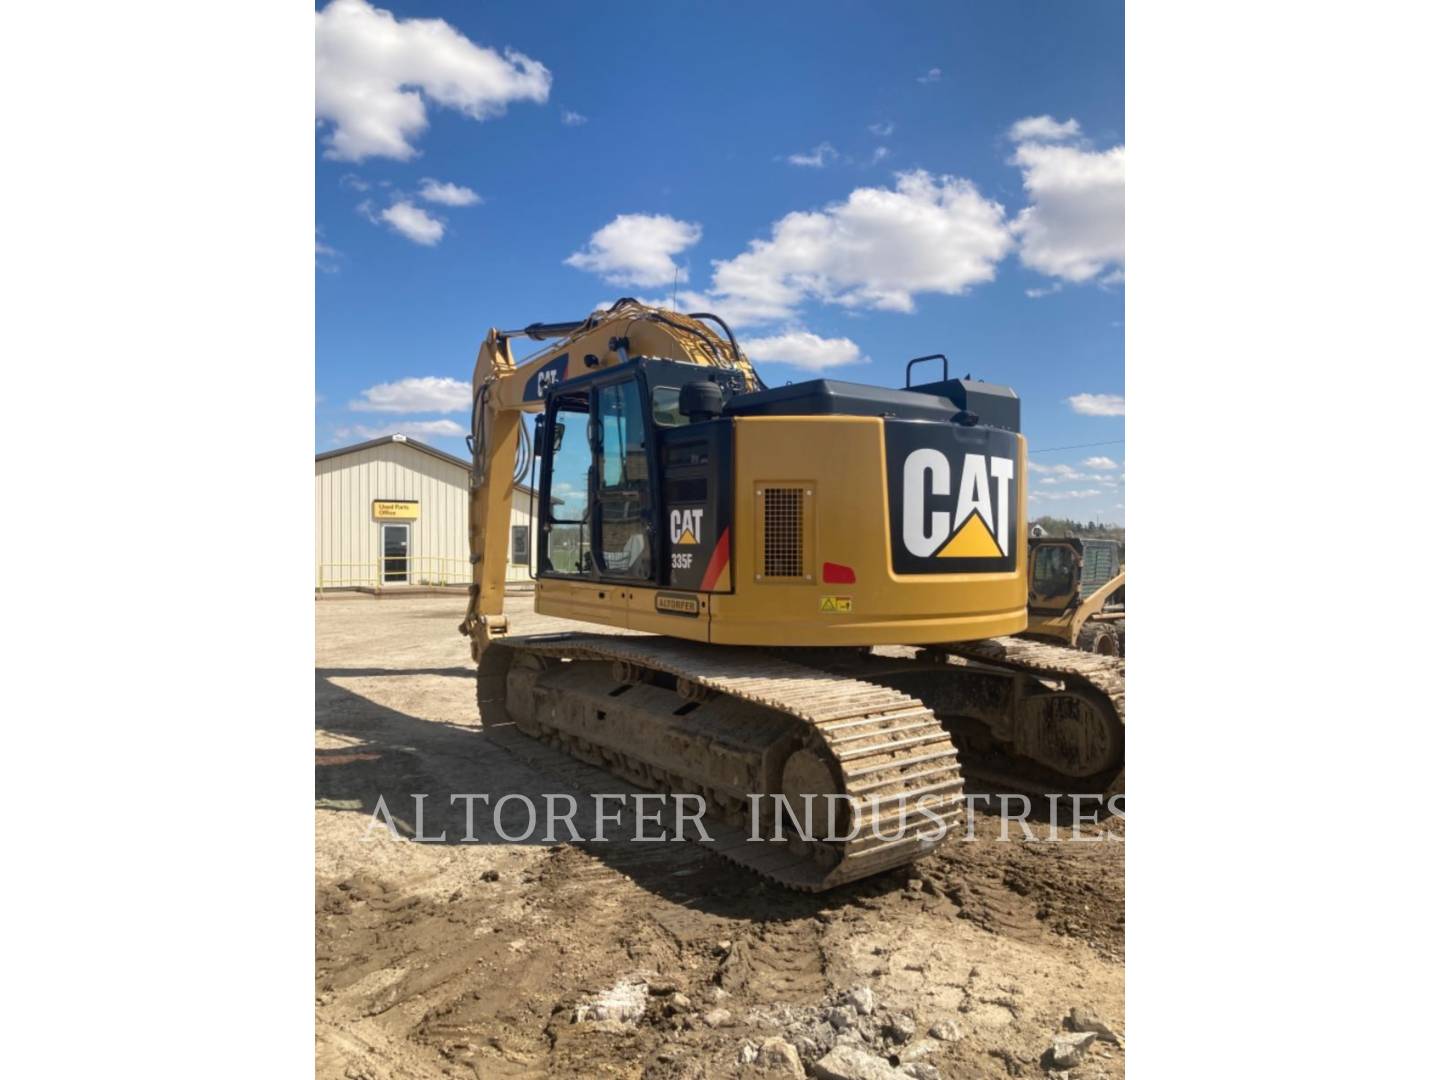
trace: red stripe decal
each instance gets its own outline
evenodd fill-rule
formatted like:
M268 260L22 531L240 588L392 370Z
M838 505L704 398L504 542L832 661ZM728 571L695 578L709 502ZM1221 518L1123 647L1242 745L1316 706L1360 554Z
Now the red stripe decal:
M723 531L716 545L708 564L700 586L700 591L711 591L720 575L727 565L729 560L729 530L727 526Z

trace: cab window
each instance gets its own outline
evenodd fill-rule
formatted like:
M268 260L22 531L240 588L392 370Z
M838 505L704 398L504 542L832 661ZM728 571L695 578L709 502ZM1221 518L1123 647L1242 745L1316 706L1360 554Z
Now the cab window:
M554 412L549 434L550 470L548 525L544 533L544 549L549 569L561 573L589 573L591 564L590 537L591 516L589 474L591 467L591 452L587 437L589 420L588 399L583 395L575 399L560 402Z
M1032 549L1031 566L1031 592L1038 597L1056 597L1068 594L1074 585L1075 560L1073 551L1067 547L1059 545L1041 545Z
M680 412L679 405L680 389L675 387L657 386L652 391L651 397L653 422L659 427L678 427L689 423L689 419Z
M638 384L633 379L600 388L596 399L600 438L597 450L597 505L600 521L599 545L603 576L645 580L652 576L652 553L650 547L651 499L645 416Z

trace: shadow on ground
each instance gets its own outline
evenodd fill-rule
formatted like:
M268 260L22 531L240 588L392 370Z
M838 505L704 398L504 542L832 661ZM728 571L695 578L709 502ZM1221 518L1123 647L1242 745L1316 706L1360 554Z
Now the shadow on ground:
M482 846L515 843L543 846L567 843L668 901L726 917L793 919L843 907L857 898L881 896L903 888L910 875L907 867L816 895L786 890L682 840L635 842L635 821L628 802L620 824L607 823L604 842L596 842L595 794L634 795L642 790L594 769L566 764L564 780L546 774L504 747L511 739L523 739L508 721L486 726L427 719L391 708L337 684L336 680L437 676L474 682L472 668L318 668L316 674L316 725L319 730L347 740L347 746L316 750L316 804L318 808L353 812L358 833L370 830L375 842L387 842L387 823L378 809L381 799L396 830L411 842ZM547 840L543 815L532 839L515 841L504 838L526 834L530 815L523 799L501 799L512 794L525 796L543 812L546 796L575 798L574 826L583 840L572 842L563 822ZM468 823L463 799L451 803L451 795L489 795L489 806L476 800ZM583 785L573 782L577 772L589 775ZM613 815L618 803L611 799L607 807Z

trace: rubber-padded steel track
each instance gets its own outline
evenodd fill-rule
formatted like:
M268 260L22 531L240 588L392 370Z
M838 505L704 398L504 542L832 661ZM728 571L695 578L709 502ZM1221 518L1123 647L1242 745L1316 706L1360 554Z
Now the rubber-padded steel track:
M615 660L685 680L712 693L732 696L792 718L804 748L829 765L841 792L854 797L856 836L846 842L750 840L748 818L722 812L722 825L710 850L775 882L794 889L819 892L914 861L939 843L937 817L949 828L963 815L963 783L955 746L930 709L914 697L871 682L821 671L761 650L710 645L657 636L568 634L506 637L497 647L552 660ZM660 780L645 760L645 747L635 747L620 760L607 763L626 779L654 789L677 790L673 775ZM572 754L578 750L550 716L534 720L544 736ZM719 809L712 805L707 824Z

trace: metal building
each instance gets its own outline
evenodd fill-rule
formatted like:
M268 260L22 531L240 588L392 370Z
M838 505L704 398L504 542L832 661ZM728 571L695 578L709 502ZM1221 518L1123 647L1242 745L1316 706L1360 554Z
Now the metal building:
M468 586L471 580L467 515L470 463L403 435L398 434L315 455L316 559L316 589L376 589L425 586ZM531 490L517 484L512 501L509 580L528 581L534 553L534 537L530 522Z

